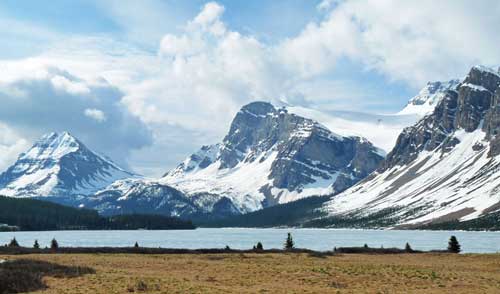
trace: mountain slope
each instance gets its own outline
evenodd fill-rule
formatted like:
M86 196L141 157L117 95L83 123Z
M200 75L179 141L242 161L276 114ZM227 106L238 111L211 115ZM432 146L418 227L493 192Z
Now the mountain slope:
M110 160L91 151L82 143L67 132L61 133L52 133L45 135L40 139L25 153L21 154L16 162L6 171L0 175L0 195L16 197L35 197L81 195L87 195L92 194L113 182L119 179L135 176L134 174L119 167Z
M464 220L472 219L500 209L500 157L500 140L497 135L500 131L500 74L490 69L479 67L473 67L465 79L453 90L448 90L437 105L433 113L425 117L413 126L406 128L399 136L396 145L383 162L378 170L361 182L333 198L322 207L333 218L364 218L376 214L394 224L420 224L447 221L455 219Z
M231 200L240 212L246 212L315 195L324 195L336 193L345 189L366 176L375 169L383 158L383 152L361 137L350 137L337 135L315 121L290 113L285 108L277 109L267 102L254 102L243 107L232 122L229 132L222 143L210 146L205 146L188 158L175 169L165 175L159 182L175 187L189 195L204 193L218 199L224 196Z

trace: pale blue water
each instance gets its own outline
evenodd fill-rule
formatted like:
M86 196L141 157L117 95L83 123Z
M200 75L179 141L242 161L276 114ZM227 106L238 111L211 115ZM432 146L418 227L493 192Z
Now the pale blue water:
M222 248L227 245L235 249L249 249L259 241L263 243L264 248L281 248L288 232L292 232L296 247L318 250L330 250L334 247L349 246L361 246L366 243L371 247L397 247L404 248L405 243L409 242L412 248L421 250L440 249L445 249L450 235L456 235L465 253L492 253L500 251L500 232L431 231L365 230L335 229L261 229L227 228L209 229L201 228L201 229L181 231L172 230L168 231L59 231L33 232L0 232L0 244L7 244L14 236L22 246L31 246L36 238L42 247L48 246L52 238L56 238L60 245L70 247L75 246L88 247L111 246L121 247L132 246L136 241L143 247L184 248L194 249L201 248Z

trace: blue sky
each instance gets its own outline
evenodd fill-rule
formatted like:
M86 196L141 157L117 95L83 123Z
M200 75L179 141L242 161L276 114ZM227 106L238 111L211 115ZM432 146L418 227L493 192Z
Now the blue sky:
M500 4L494 0L475 1L473 10L469 1L452 0L432 1L316 0L232 1L166 0L122 1L75 0L29 1L4 0L0 2L0 37L3 41L0 50L0 101L17 111L16 117L0 111L0 169L4 168L37 137L46 132L68 130L99 151L108 154L117 161L147 175L156 176L171 168L200 145L218 142L227 130L232 117L243 104L256 100L279 101L316 108L382 113L396 113L429 81L459 78L474 64L498 66L500 62L499 48ZM35 124L37 117L44 119Z

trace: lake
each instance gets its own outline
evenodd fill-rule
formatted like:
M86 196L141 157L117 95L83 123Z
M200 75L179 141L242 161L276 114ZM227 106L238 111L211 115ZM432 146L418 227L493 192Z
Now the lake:
M39 241L41 247L49 246L51 239L55 237L61 247L99 247L103 246L122 247L133 246L136 241L143 247L186 248L190 249L205 248L222 248L227 245L234 249L249 249L259 241L263 243L264 248L282 248L287 232L291 232L297 247L318 250L330 250L334 247L351 246L361 246L366 243L371 247L397 247L404 248L405 243L409 242L413 249L421 250L440 249L446 249L449 236L454 235L458 238L464 253L494 253L500 250L500 232L432 231L390 230L319 229L283 229L279 228L265 229L229 228L202 228L194 230L180 230L158 231L137 230L131 231L55 231L33 232L0 232L0 244L7 244L14 236L22 246L32 247L35 239Z

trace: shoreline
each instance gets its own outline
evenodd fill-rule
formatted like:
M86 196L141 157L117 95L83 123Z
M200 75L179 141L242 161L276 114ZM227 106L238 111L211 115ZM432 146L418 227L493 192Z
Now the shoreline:
M247 253L260 254L308 254L316 256L330 256L342 254L427 254L431 253L444 254L456 254L445 250L430 250L426 251L418 250L407 250L399 248L384 248L360 247L338 247L333 250L321 251L304 248L284 249L270 248L272 249L242 249L220 248L201 248L197 249L175 248L134 247L60 247L56 249L47 248L39 249L23 247L12 247L4 246L0 248L0 255L16 255L39 254L144 254L148 255L177 254L192 254L196 255L203 254L243 254Z

